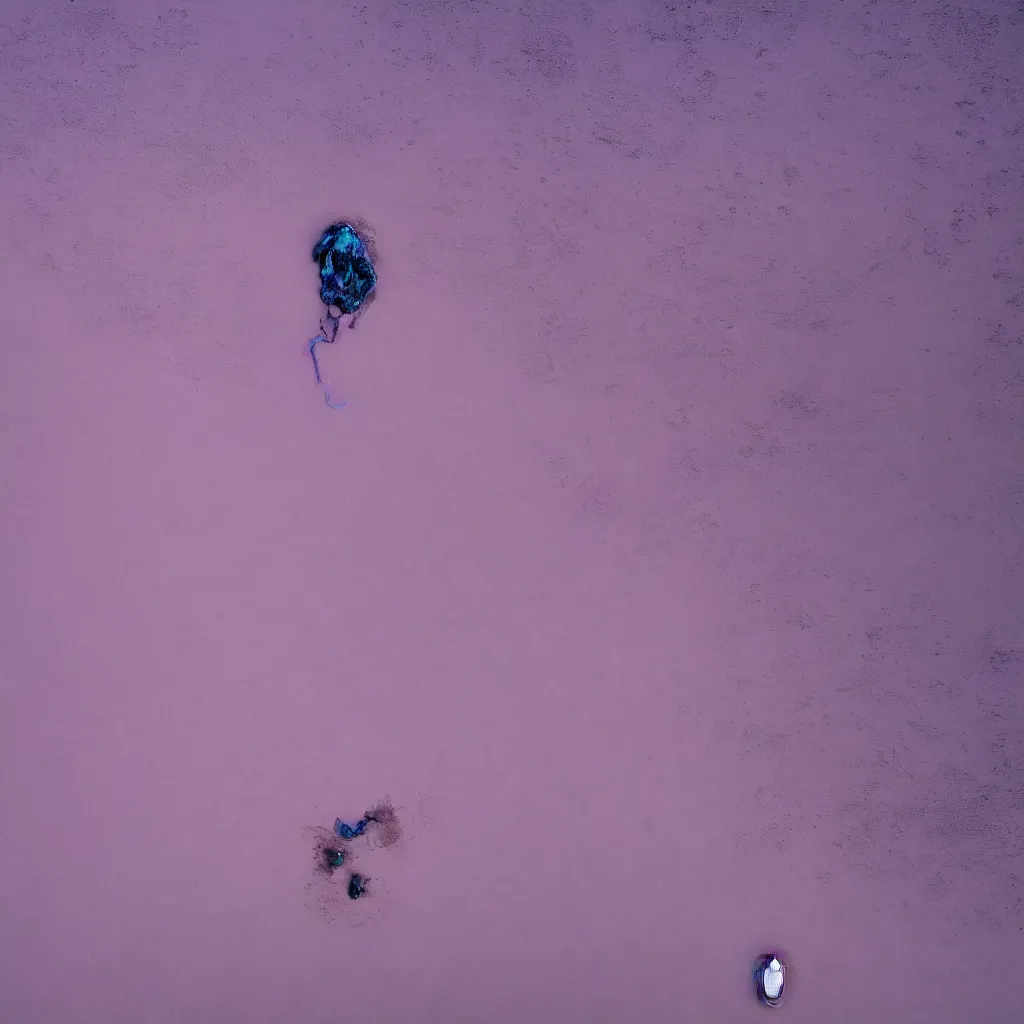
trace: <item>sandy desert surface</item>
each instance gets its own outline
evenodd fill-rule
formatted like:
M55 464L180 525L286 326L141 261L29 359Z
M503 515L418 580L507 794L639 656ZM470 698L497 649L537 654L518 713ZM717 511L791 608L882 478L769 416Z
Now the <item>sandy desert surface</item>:
M0 1021L4 1024L335 1024L654 1024L1016 1022L1024 1019L1024 775L1021 511L1024 494L1024 8L1012 2L448 2L8 1L0 9L0 580ZM323 227L345 217L368 223L379 253L377 297L357 326L319 350L326 383L348 406L327 408L306 351L321 314L311 248ZM400 841L351 840L368 894L348 901L343 876L313 870L314 836L384 800L395 806ZM791 966L784 1007L767 1011L752 998L750 965L777 947Z

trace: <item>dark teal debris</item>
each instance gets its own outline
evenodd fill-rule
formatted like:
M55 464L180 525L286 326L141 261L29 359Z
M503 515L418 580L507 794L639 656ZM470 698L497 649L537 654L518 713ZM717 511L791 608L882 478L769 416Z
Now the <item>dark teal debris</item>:
M326 308L320 333L309 342L308 348L312 358L317 383L323 385L316 350L318 344L335 342L342 316L350 316L349 328L355 326L357 313L369 299L376 287L377 276L366 244L353 227L346 223L336 223L325 229L313 249L312 258L319 266L321 286L320 297ZM325 402L333 408L343 408L347 402L333 402L329 394L325 392ZM340 311L335 316L333 309Z

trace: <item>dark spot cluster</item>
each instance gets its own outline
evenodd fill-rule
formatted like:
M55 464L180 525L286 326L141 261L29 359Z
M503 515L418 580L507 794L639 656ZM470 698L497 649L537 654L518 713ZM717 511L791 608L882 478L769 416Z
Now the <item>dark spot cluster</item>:
M373 825L375 842L382 848L392 847L399 842L402 837L402 829L393 806L386 802L382 802L367 812L366 817Z
M366 812L360 820L351 824L337 818L333 829L314 828L314 872L332 879L336 871L344 869L348 872L346 891L350 900L357 900L368 894L370 878L360 871L354 870L356 856L365 849L393 847L402 838L402 829L393 806L387 802L382 802Z

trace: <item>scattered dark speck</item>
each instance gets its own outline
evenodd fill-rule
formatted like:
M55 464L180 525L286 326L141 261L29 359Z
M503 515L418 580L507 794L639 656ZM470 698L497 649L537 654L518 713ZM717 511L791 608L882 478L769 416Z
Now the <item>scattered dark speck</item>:
M814 418L820 411L819 407L806 396L795 392L784 392L776 401L775 405L791 410L802 418Z
M373 825L373 832L379 845L384 848L393 846L401 840L403 831L394 808L391 804L385 801L366 812L365 818Z
M989 656L989 664L992 669L996 671L1000 671L1006 668L1014 659L1014 652L1005 650L996 650Z

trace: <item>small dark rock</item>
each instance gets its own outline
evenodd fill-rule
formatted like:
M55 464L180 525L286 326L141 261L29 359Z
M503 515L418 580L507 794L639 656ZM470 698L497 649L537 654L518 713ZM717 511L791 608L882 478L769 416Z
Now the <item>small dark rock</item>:
M368 879L357 873L353 873L350 878L348 886L348 895L350 899L354 900L358 899L366 893Z

